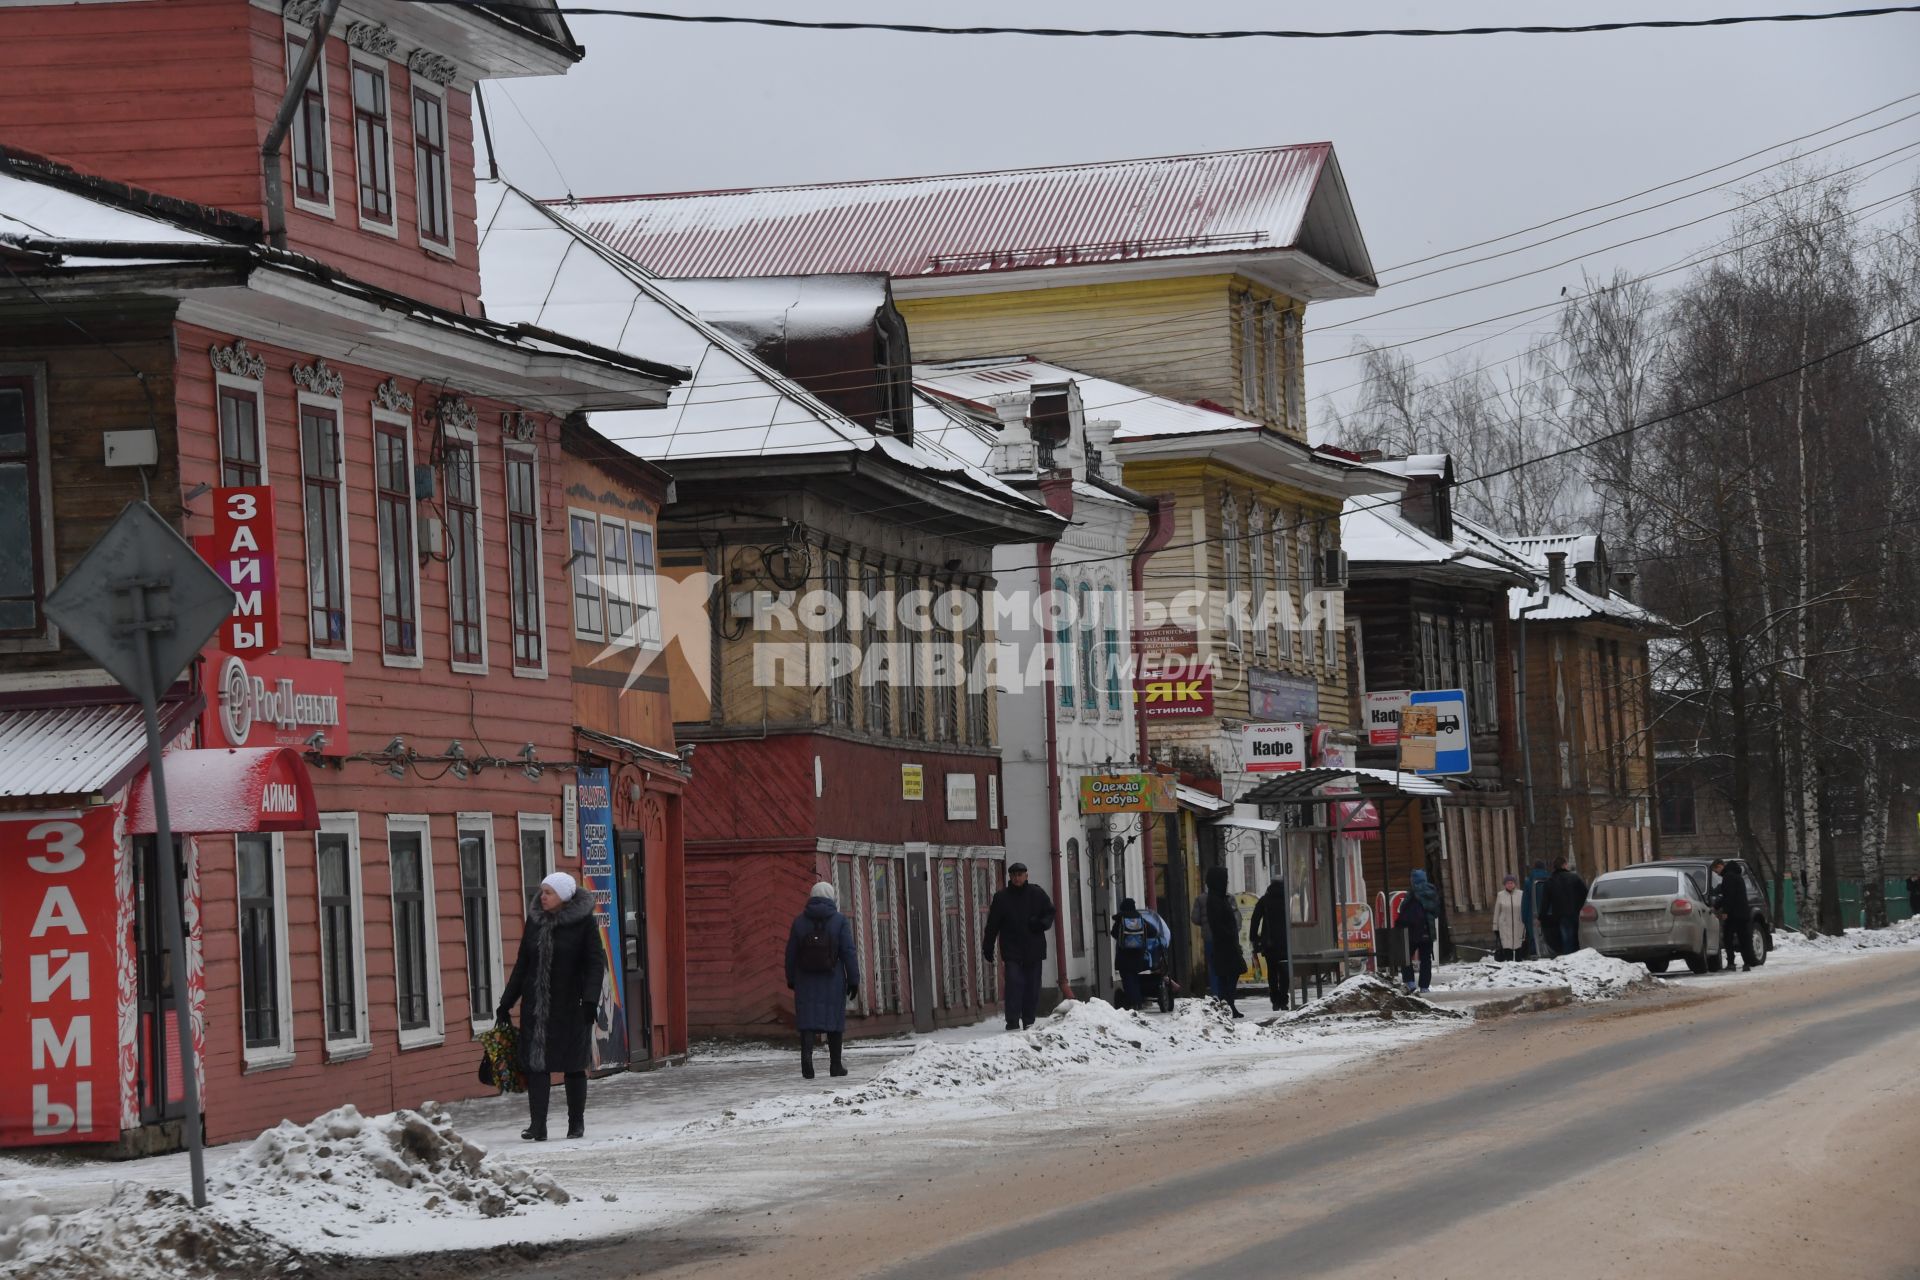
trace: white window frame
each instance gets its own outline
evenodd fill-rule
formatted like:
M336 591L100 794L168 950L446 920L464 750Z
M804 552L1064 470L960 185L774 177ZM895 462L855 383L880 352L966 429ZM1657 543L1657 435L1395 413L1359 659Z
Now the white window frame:
M399 1006L397 901L392 894L392 835L397 831L417 832L421 839L422 868L426 970L429 1026L409 1030L395 1025L399 1047L402 1051L441 1044L444 1040L444 1007L437 923L438 907L435 884L430 818L424 814L392 814L386 816L389 873L390 939L394 952L395 1009Z
M392 100L394 85L393 80L395 63L357 49L350 49L349 64L349 121L352 126L355 176L355 187L352 204L358 226L363 229L398 241L399 180L394 160L394 146L396 123ZM359 162L357 112L353 95L352 72L357 65L379 73L385 99L386 137L386 160L390 190L391 218L386 224L370 219L362 208L359 191Z
M319 815L318 833L343 835L347 838L348 861L348 881L356 957L354 988L357 1035L346 1039L325 1038L324 1045L326 1060L330 1062L346 1061L367 1056L371 1053L372 1041L367 990L367 954L359 818L358 812L328 812ZM326 1035L326 976L324 923L315 915L321 946L320 982L322 997L322 1033ZM319 846L316 838L314 849L316 882L315 899L317 914L319 907Z
M215 447L213 459L216 484L224 479L224 459L220 410L221 391L234 390L250 394L255 402L259 452L260 485L271 484L268 443L268 430L264 384L262 379L247 378L217 370L214 374L214 399L212 420Z
M281 832L268 835L268 855L273 876L273 897L276 916L275 951L279 1045L247 1047L244 1025L241 1037L244 1074L292 1066L296 1058L293 1030L292 988L290 968L289 922L287 914L285 838ZM233 846L236 879L235 900L238 905L238 865L241 837L235 836ZM243 913L236 910L235 927L236 948L242 945ZM241 990L241 1006L244 1011L245 995ZM244 981L243 967L239 978Z
M516 866L520 866L520 856L524 834L532 829L540 831L545 835L546 863L545 874L550 874L556 865L556 853L554 832L555 820L550 813L516 812L516 843L515 848ZM525 884L523 872L522 897L521 907L523 916L530 904L534 891L534 886Z
M1278 612L1276 657L1291 663L1294 656L1295 646L1293 622L1297 620L1301 595L1291 562L1294 540L1285 507L1276 506L1273 512L1270 534L1275 589L1281 593L1282 608Z
M380 632L379 649L383 665L395 668L420 669L424 667L425 645L419 569L419 501L415 479L415 446L412 418L406 414L375 408L370 415L370 442L374 450L374 473L370 485L375 503L373 534L377 562L379 505L378 474L379 428L383 425L400 427L406 448L405 474L407 481L411 514L408 544L405 549L406 564L412 580L413 621L416 644L413 655L398 655L387 652L384 640L384 603L378 610ZM376 564L376 591L386 568L383 561Z
M327 51L323 43L320 57L316 62L314 70L319 79L325 136L323 140L324 164L326 170L328 199L322 203L303 198L299 193L294 137L298 130L290 130L288 137L289 191L294 207L331 220L336 217L338 184L333 162L333 131ZM287 86L291 87L295 63L293 51L288 45L287 36L310 42L313 34L311 29L283 20L284 33L281 45L286 65L285 70Z
M350 548L353 540L349 533L351 483L346 458L346 417L343 398L322 396L299 390L296 394L295 426L301 473L301 507L303 551L308 551L305 565L307 594L304 600L309 638L309 657L351 663L353 656L353 580L350 558ZM306 452L302 412L309 406L333 411L340 458L340 558L344 620L344 643L336 648L313 643L311 615L311 556L304 544L307 536Z
M536 575L534 594L540 643L540 663L535 667L520 661L515 645L509 644L513 675L521 678L548 679L550 641L546 613L545 574L541 463L539 451L528 445L508 444L503 446L502 491L503 496L502 523L508 539L506 561L509 635L513 637L514 584L512 579L511 556L512 522L508 463L517 457L531 463L535 507L532 523L534 535L533 571Z
M1268 631L1263 621L1268 589L1266 564L1269 518L1265 508L1256 500L1249 506L1247 531L1249 579L1253 614L1252 646L1254 654L1264 658L1268 652Z
M644 608L650 611L653 622L650 635L643 634L637 647L644 651L658 651L664 648L664 630L660 613L657 578L660 554L657 526L654 522L628 521L629 570L634 586L635 597L633 601L637 623L640 609ZM634 552L635 540L643 532L653 547L653 572L643 577L639 571L637 557ZM850 561L848 583L851 591L854 563Z
M41 629L39 634L0 639L0 653L57 651L60 644L60 630L45 613L44 601L58 583L52 484L53 459L50 452L50 426L47 410L48 369L42 362L0 362L0 375L27 378L33 385L35 423L34 458L38 474L30 479L39 489L42 562L36 569L42 590Z
M455 845L457 855L461 835L467 831L476 830L484 833L486 848L486 885L489 902L488 923L493 998L497 1004L504 989L505 975L502 960L501 900L499 895L495 817L491 812L463 811L456 814ZM476 1039L494 1025L494 1008L469 1010L472 1035ZM467 944L464 932L464 878L461 882L463 933L463 947ZM516 839L515 856L518 861L519 851ZM549 860L552 856L552 848L549 840Z
M575 520L584 520L592 526L595 540L593 577L604 577L604 555L601 544L601 515L596 511L568 506L566 510L566 544L569 562L566 583L567 588L570 632L573 638L607 642L604 587L594 587L599 596L600 615L600 629L596 631L582 629L579 616L579 597L574 584L577 571L576 550L572 544L572 531Z
M473 465L476 576L478 596L480 661L476 663L452 660L453 646L453 575L451 571L452 526L450 506L443 494L442 507L447 516L448 562L448 650L451 669L456 673L488 675L490 647L488 624L489 587L485 546L484 488L481 482L481 454L477 433L471 428L449 426L445 428L448 439L466 446ZM441 484L445 484L444 466Z
M617 530L625 540L627 549L625 563L626 595L622 602L637 620L632 553L632 526L628 520L601 512L599 517L598 554L602 581L601 600L601 611L606 643L610 649L628 649L636 647L634 642L625 638L626 632L616 635L612 624L611 609L613 601L607 555L607 534L609 529ZM569 555L573 551L569 541Z
M453 173L452 121L445 87L410 72L408 94L410 137L416 210L415 225L417 242L424 250L449 259L456 257L457 221L453 209L454 186ZM422 225L420 194L422 183L419 169L418 126L416 94L432 98L439 103L445 165L445 176L441 195L447 214L447 240L443 243L430 239Z

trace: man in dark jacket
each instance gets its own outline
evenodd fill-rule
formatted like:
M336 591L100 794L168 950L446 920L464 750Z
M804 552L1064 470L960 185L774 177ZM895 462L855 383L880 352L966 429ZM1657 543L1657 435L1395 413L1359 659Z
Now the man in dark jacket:
M1730 971L1736 944L1741 957L1743 972L1752 970L1755 959L1752 948L1752 908L1743 877L1738 869L1732 867L1717 858L1710 868L1717 880L1712 903L1722 923L1720 947L1726 958L1726 966Z
M591 1056L591 1039L607 965L592 893L581 891L571 875L557 871L545 878L529 913L514 967L496 1011L497 1021L507 1022L512 1007L520 1002L523 1016L515 1048L527 1087L531 1123L521 1138L534 1141L546 1141L552 1071L563 1073L569 1120L568 1138L584 1137L584 1113Z
M1252 949L1261 956L1266 967L1271 1005L1275 1011L1289 1008L1289 991L1287 986L1286 965L1289 954L1289 914L1284 877L1277 872L1260 899L1256 902L1249 920L1249 939Z
M1054 925L1055 909L1044 889L1029 883L1026 864L1015 861L1008 868L1008 885L995 894L989 909L981 948L988 964L993 963L995 942L999 943L1003 968L1006 1029L1013 1031L1031 1026L1036 1018L1046 946L1046 931Z
M1530 958L1542 958L1552 941L1545 936L1545 926L1542 911L1545 885L1551 877L1543 860L1535 860L1524 884L1522 914L1525 936L1525 955Z
M816 1034L826 1034L830 1053L830 1076L837 1077L849 1074L842 1061L847 1002L857 997L861 974L851 921L837 909L837 888L828 880L813 885L807 904L791 925L785 951L786 984L795 994L796 1029L800 1034L803 1078L815 1079L814 1052Z
M1543 922L1548 926L1547 934L1557 954L1568 955L1580 949L1578 931L1580 911L1587 901L1588 885L1571 867L1568 858L1559 858L1555 864L1555 869L1543 891Z

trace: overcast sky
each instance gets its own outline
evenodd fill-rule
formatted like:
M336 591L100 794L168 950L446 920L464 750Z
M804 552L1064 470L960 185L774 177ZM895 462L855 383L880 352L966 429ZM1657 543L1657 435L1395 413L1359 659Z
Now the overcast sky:
M1771 146L1920 91L1920 14L1819 23L1563 36L1214 42L920 36L675 25L592 16L570 19L588 57L567 75L487 86L503 175L539 195L652 192L1019 167L1324 140L1334 142L1383 288L1375 299L1321 304L1309 309L1309 395L1335 394L1354 380L1353 338L1399 343L1578 292L1581 271L1658 270L1726 233L1724 216L1620 250L1603 246L1727 209L1734 197L1716 192L1511 257L1394 288L1392 266L1551 219ZM844 0L651 0L645 6L685 12L1000 25L1238 27L1442 26L1706 16L1846 8L1837 0L1784 5L1754 0L1582 3L1251 3L1229 0L886 4ZM1920 117L1816 154L1846 165L1907 147L1858 170L1867 202L1920 182ZM1552 326L1548 312L1423 341L1410 354L1425 357L1482 337L1491 356L1509 356ZM1592 257L1526 279L1371 320L1341 321L1591 251ZM1919 99L1799 145L1802 150L1920 109ZM1787 154L1776 152L1648 198L1653 201L1724 179ZM643 7L638 0L592 0L596 5Z

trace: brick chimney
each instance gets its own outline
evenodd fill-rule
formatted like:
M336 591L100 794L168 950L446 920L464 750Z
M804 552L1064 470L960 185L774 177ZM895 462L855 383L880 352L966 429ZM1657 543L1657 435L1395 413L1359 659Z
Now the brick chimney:
M1548 567L1548 589L1551 594L1562 595L1567 592L1567 578L1566 571L1567 553L1563 551L1549 551L1546 556Z

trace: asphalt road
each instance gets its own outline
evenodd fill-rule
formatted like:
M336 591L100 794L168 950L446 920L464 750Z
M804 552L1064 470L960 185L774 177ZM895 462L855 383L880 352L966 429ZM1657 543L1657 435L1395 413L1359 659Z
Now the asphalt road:
M1619 1276L1920 1278L1920 954L1896 953L1752 981L1730 974L1675 984L1660 995L1604 1006L1515 1017L1409 1047L1306 1085L1131 1126L1093 1121L1084 1129L1025 1136L1011 1119L1004 1143L929 1148L920 1164L889 1158L885 1175L812 1180L796 1169L794 1195L757 1213L518 1266L475 1268L494 1275L944 1277L992 1275L1263 1277L1615 1277Z

